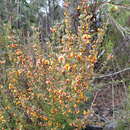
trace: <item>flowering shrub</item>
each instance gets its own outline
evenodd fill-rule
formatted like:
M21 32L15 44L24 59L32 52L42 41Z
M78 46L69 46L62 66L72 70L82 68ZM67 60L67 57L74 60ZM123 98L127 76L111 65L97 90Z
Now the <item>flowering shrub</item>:
M82 1L77 9L80 11L79 24L77 34L74 34L71 30L71 19L66 10L64 22L65 27L65 34L59 39L59 31L56 27L51 29L52 31L52 36L53 40L51 45L51 42L48 47L49 53L48 57L44 57L41 49L40 48L39 44L30 44L29 49L27 46L23 46L19 44L12 43L7 46L7 57L6 61L1 61L0 63L3 67L7 66L7 61L9 66L5 68L5 77L4 82L1 78L2 83L0 87L2 97L4 100L2 103L3 105L0 112L0 128L3 129L9 128L16 129L39 129L41 128L54 130L61 129L80 129L84 127L89 121L88 117L91 112L88 109L80 107L88 100L86 93L89 87L89 82L93 76L93 72L94 64L97 60L98 51L97 50L98 45L102 40L104 30L99 28L96 34L96 38L94 38L94 34L90 31L92 23L92 14L89 8L85 1ZM59 43L60 48L55 52L53 44L54 41Z

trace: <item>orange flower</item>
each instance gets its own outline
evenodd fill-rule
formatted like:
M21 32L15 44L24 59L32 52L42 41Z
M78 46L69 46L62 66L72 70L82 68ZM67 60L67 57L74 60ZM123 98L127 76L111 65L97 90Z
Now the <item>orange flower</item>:
M93 58L91 60L92 63L95 63L97 61L97 57L95 56L93 56Z
M9 47L16 48L17 46L17 44L10 44Z
M77 55L76 57L78 61L79 59L79 62L82 58L82 56L81 55Z
M14 77L11 81L12 83L16 83L17 81Z
M5 60L1 61L0 59L0 64L5 64L6 61Z
M48 80L44 83L49 84L51 84L51 82L52 81Z
M95 63L97 61L97 57L95 56L89 55L91 56L86 57L89 58L87 60L92 63Z
M16 55L21 55L22 53L23 52L19 49L16 50Z
M107 60L109 60L113 58L113 56L114 55L110 54L107 56Z
M64 7L68 8L67 7L69 6L69 2L64 2Z
M50 30L52 33L56 32L56 29L54 28L50 28Z
M60 56L58 59L59 63L65 63L65 59L64 56Z
M58 111L55 107L55 109L51 109L51 113L56 113Z

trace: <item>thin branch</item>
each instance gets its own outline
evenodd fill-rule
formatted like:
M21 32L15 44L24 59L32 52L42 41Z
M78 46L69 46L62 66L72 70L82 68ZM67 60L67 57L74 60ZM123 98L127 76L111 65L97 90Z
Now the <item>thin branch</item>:
M90 110L94 109L93 108L93 106L98 94L100 91L101 90L97 91L91 104Z
M126 68L122 70L120 70L120 71L108 74L95 77L93 78L98 79L109 77L110 77L114 76L127 71L130 71L130 68Z
M125 38L125 33L123 32L126 32L122 26L109 14L107 15L111 23L111 24L115 25L118 31L120 31L121 35L122 33L123 38Z
M126 5L116 4L111 4L117 6L120 8L127 9L125 10L130 10L130 5Z

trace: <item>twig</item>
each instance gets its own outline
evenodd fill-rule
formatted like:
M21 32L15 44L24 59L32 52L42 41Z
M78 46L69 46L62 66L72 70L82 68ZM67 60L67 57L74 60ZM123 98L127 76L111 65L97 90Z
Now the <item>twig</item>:
M98 94L100 91L97 91L91 104L90 110L94 109L93 108L93 106Z
M126 71L130 71L130 68L126 68L117 72L108 74L95 77L93 78L95 79L99 79L109 77L117 75Z
M112 104L113 116L113 122L115 118L115 110L114 112L115 108L115 95L114 97L115 93L114 85L112 83ZM112 80L113 82L113 77Z
M109 14L107 14L108 17L111 23L111 24L115 25L118 30L118 32L119 30L122 35L124 39L125 37L125 33L123 32L126 32L122 26Z

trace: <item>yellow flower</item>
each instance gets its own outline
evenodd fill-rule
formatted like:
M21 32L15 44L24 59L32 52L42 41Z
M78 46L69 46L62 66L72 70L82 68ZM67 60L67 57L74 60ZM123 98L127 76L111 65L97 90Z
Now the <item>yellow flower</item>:
M80 99L83 100L84 98L85 97L83 92L82 91L79 95Z
M42 118L42 119L47 121L49 119L45 116L40 117Z
M0 89L3 88L3 85L0 84Z
M64 22L67 23L69 22L68 19L65 19Z
M37 44L33 44L33 46L31 47L36 48L37 46Z
M30 115L34 117L37 117L37 113L33 111L29 113L31 114Z
M84 110L83 113L86 117L87 116L92 112Z
M77 114L81 111L78 110L76 110L75 113Z
M79 7L78 5L77 10L80 10L80 6Z
M16 83L17 81L14 77L11 81L11 83Z
M66 64L64 67L65 70L69 71L71 67L70 66L69 64Z
M15 89L12 91L15 93L18 91Z
M47 125L48 123L48 126L52 126L52 121L48 121Z
M77 104L74 104L74 108L77 108Z
M17 72L18 76L19 75L24 71L21 69L19 69Z
M92 48L95 49L96 47L96 45L93 45Z
M75 55L72 51L68 57L69 58L73 58Z
M77 81L82 79L82 75L77 75L75 79Z
M75 63L72 67L74 71L77 67L77 66Z
M21 104L21 102L19 101L17 101L16 104L17 105Z
M113 7L109 10L112 12L115 12L119 10L118 6L111 6Z
M82 37L83 40L87 40L91 38L91 36L87 34L84 34Z
M46 60L45 59L44 64L48 65L50 63L48 62L50 61Z
M83 113L84 115L88 115L88 114L84 109Z
M0 111L0 122L3 123L5 122L4 115L3 117L3 113L4 112Z
M10 82L9 87L9 89L13 89L14 87Z
M6 110L10 110L11 109L10 106L5 107Z
M70 113L72 112L71 109L68 109L67 112Z

